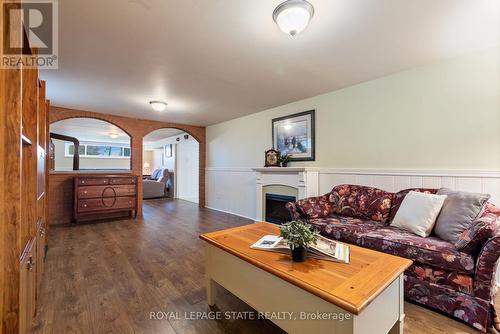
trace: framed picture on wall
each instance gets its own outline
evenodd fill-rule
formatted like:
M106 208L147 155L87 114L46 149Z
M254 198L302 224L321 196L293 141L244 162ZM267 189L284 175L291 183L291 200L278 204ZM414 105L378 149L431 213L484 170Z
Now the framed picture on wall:
M304 112L298 113L282 117L276 118L272 120L272 129L273 147L280 152L281 156L287 154L291 156L291 161L315 161L315 110L311 110Z
M164 146L164 156L168 158L171 157L172 157L172 144L168 144Z

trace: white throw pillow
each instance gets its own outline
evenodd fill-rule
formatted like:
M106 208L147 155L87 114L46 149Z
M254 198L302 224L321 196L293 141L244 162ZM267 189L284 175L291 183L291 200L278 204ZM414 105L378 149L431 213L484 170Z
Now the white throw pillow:
M445 195L435 195L412 191L410 191L405 197L394 218L390 226L392 226L409 231L421 237L428 237L430 234L435 224L440 211L447 196Z

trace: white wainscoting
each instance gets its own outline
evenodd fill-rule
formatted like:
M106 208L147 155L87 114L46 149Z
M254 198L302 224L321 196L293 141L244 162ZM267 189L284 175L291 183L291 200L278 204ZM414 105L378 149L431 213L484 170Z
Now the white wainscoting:
M500 171L468 171L422 170L392 170L370 169L334 169L322 168L320 171L320 193L326 193L330 191L332 187L341 184L355 184L375 187L392 192L396 192L403 189L420 187L431 188L438 188L445 187L457 190L480 193L487 193L491 195L490 201L496 205L500 205Z
M255 219L256 207L256 176L252 168L206 168L206 207L217 210L233 214L250 219Z
M500 207L500 171L470 171L420 170L361 169L345 169L319 168L319 186L320 194L328 193L335 185L347 183L371 186L393 192L408 188L419 187L438 188L443 187L472 192L487 193L491 195L491 202ZM255 219L256 205L255 201L256 183L255 172L250 168L213 168L206 168L207 184L206 190L207 202L207 207L248 218Z

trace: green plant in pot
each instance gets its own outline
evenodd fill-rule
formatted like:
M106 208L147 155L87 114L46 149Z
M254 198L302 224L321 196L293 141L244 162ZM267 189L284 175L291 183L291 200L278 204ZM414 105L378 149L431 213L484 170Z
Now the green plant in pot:
M280 236L287 240L287 241L290 246L292 256L292 260L296 262L301 262L305 261L307 253L307 249L309 245L316 244L318 239L319 235L318 231L312 229L311 226L299 220L283 224L280 228Z
M291 160L291 156L289 154L285 154L280 156L279 161L280 162L282 167L287 167L288 164Z

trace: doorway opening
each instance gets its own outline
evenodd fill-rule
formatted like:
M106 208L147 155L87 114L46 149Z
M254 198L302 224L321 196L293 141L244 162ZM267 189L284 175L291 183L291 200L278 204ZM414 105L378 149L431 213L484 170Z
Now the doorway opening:
M182 130L171 128L161 128L150 133L143 138L143 199L154 199L165 198L186 200L195 203L199 203L199 143L194 137Z

